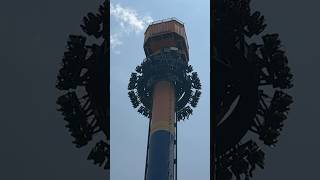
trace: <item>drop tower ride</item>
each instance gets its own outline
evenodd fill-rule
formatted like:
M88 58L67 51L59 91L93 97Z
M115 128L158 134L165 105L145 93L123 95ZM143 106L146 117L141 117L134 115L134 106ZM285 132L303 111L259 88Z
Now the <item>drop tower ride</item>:
M137 108L139 113L149 118L149 128L146 160L145 175L145 180L177 180L177 122L189 118L197 104L201 94L201 84L196 72L193 72L192 66L188 65L189 59L189 48L184 24L175 18L171 18L151 23L146 30L144 36L144 50L146 57L141 64L136 67L136 72L132 73L128 87L128 94L134 108Z

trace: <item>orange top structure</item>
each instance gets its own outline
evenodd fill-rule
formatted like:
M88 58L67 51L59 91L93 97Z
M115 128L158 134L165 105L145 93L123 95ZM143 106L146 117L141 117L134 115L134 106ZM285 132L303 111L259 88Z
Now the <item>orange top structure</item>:
M162 50L160 49L168 48L172 48L177 49L182 51L185 56L186 61L188 62L189 60L189 47L188 45L186 33L184 25L182 22L175 18L171 18L169 19L158 21L156 21L149 25L145 32L144 37L144 50L147 57L150 55L158 53Z

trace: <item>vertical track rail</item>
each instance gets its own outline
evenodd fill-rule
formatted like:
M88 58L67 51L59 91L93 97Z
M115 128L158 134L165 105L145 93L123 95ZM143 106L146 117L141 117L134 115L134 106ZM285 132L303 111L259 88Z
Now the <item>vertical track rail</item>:
M147 146L146 157L145 172L144 180L146 180L147 171L148 165L148 159L149 145L150 132L151 124L151 119L149 119L149 124L148 135Z
M177 180L177 121L175 117L175 122L176 120L175 125L175 175L174 180Z

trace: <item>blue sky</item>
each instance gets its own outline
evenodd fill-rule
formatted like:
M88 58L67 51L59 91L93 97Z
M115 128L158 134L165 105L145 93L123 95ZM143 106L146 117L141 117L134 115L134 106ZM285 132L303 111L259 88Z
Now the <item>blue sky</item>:
M110 32L111 30L111 69L110 67L111 78L111 180L122 180L126 179L135 180L143 180L144 174L148 128L148 119L139 114L132 106L127 95L127 86L130 75L138 64L145 58L143 47L143 34L147 26L151 21L163 19L171 17L175 17L184 22L186 29L189 43L190 63L198 73L202 84L202 94L198 106L194 111L193 115L186 121L178 123L178 179L190 180L199 179L204 180L209 179L210 171L210 164L209 160L210 156L210 90L210 61L209 63L210 47L210 19L209 0L196 2L192 1L172 0L154 1L148 0L135 1L115 0L111 2Z

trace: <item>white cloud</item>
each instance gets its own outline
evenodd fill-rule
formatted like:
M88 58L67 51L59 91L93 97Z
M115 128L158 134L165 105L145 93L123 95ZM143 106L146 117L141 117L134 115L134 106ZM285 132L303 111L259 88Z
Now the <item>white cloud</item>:
M136 10L133 9L128 7L124 7L119 4L115 4L115 6L112 2L110 5L110 13L111 17L113 17L120 23L123 28L128 28L131 30L136 32L137 33L141 32L147 25L153 21L153 19L149 16L142 16L137 13Z
M110 42L111 48L114 48L124 43L119 39L119 34L111 34L110 37Z
M131 8L127 7L125 7L119 4L115 4L111 3L110 6L110 15L119 25L112 29L111 30L110 40L111 48L113 49L123 44L123 40L124 36L129 36L133 31L137 34L141 33L147 26L147 25L153 21L152 17L147 15L141 16L143 15L138 14L137 11ZM113 33L112 31L116 31L118 33Z

